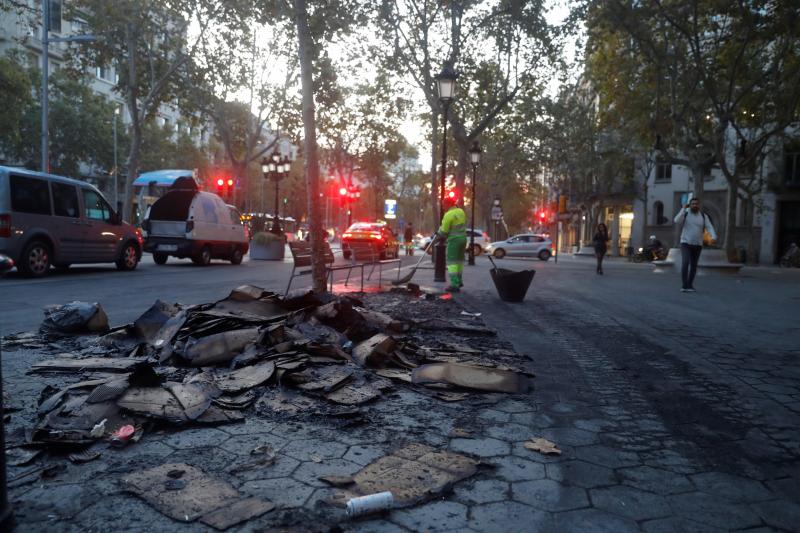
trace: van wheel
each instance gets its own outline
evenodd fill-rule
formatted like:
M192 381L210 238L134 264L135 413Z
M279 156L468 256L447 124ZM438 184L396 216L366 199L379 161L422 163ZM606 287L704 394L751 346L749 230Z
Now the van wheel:
M168 255L167 254L159 253L155 253L154 252L153 257L154 262L158 265L162 265L166 264L168 259Z
M203 246L198 254L191 259L196 264L202 266L206 266L210 264L211 260L211 249L207 246Z
M51 253L50 248L45 242L39 241L31 241L24 249L18 266L24 275L32 277L41 277L46 275L51 265Z
M243 258L243 254L241 248L237 247L233 249L233 251L230 258L230 262L234 265L238 265L242 263Z
M126 271L131 271L136 269L139 261L139 254L137 246L131 242L125 244L122 250L119 258L116 262L116 265L119 270Z

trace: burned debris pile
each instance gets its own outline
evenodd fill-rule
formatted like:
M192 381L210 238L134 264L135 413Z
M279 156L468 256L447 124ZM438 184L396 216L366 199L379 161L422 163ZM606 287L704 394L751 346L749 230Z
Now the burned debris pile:
M236 423L252 417L282 420L312 413L342 427L365 423L362 405L382 399L390 389L409 388L447 402L461 401L475 395L527 392L532 376L517 353L473 346L473 340L495 335L473 315L451 320L369 308L357 297L307 294L285 298L248 284L234 289L226 299L212 303L188 306L157 301L133 323L109 329L101 307L74 301L67 310L49 312L41 334L60 337L58 346L75 348L34 364L29 372L68 377L63 387L46 386L39 396L36 425L10 446L20 458L30 462L42 450L63 455L76 463L91 461L99 456L91 444L106 440L113 446L131 445L152 429ZM206 475L187 465L167 465L125 477L123 485L170 516L228 527L226 513L188 513L178 494L166 487ZM243 499L233 487L225 487L205 509L234 506L242 520L271 510L270 503ZM347 480L330 480L357 496L398 483L381 478L379 464ZM416 485L394 496L399 503L410 503L422 497L414 490L434 494L455 479L470 475L476 467L468 457L459 457L463 467L442 481L420 490ZM396 452L411 478L416 468L436 467L439 451L420 447ZM422 293L403 294L396 288L398 301L426 303ZM438 328L447 333L432 342L431 330ZM33 336L22 335L18 343L36 342ZM180 470L183 474L170 482L170 472ZM62 328L57 317L67 317ZM76 337L94 331L103 333ZM225 482L208 479L209 484Z

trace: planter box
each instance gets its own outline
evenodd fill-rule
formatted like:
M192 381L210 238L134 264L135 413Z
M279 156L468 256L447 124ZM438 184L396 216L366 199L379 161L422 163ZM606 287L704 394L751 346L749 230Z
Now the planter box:
M274 241L264 244L258 244L254 242L251 242L250 247L250 260L266 260L279 261L283 260L285 252L285 243L282 241Z

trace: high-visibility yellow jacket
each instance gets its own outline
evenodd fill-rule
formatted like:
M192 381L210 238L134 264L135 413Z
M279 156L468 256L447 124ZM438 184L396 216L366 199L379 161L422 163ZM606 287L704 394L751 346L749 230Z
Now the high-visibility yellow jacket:
M443 236L452 237L466 237L466 214L462 208L454 206L447 211L443 217L441 226L438 233Z

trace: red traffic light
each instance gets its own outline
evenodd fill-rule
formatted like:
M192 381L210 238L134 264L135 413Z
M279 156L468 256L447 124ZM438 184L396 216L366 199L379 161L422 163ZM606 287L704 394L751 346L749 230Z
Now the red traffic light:
M450 199L454 199L456 198L456 194L455 191L452 190L448 192L448 196Z
M227 184L229 187L233 186L234 182L233 179L229 179L227 180Z
M547 215L546 211L540 211L539 214L539 219L543 221L546 219Z
M222 187L224 184L224 180L221 178L220 177L217 181L217 185L218 187Z
M348 191L346 187L341 187L339 190L340 197L341 196L346 196L348 193Z

